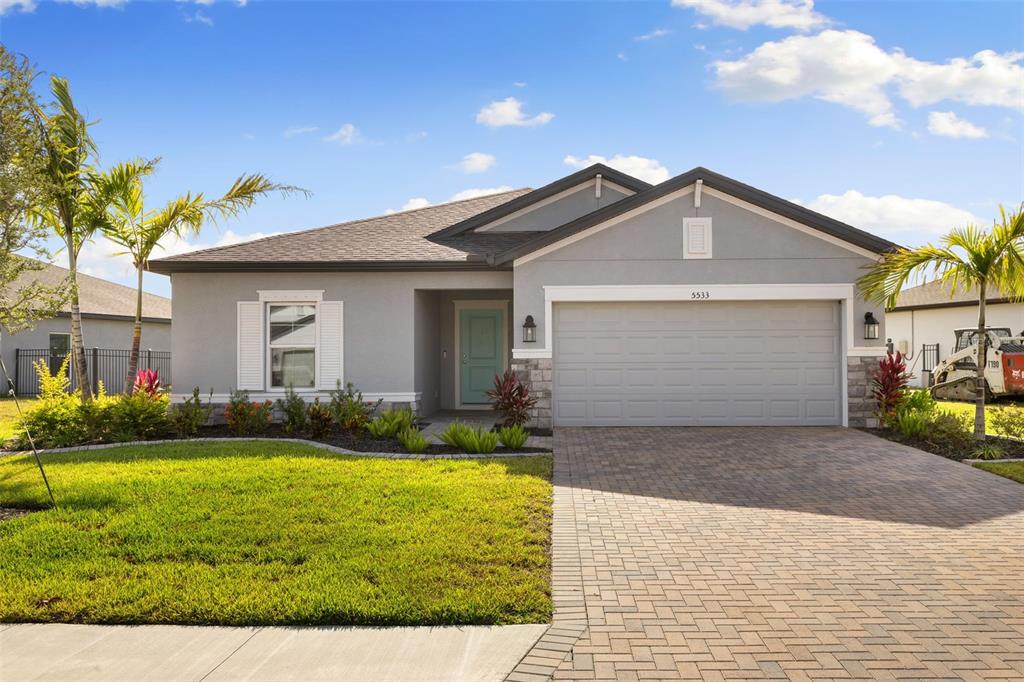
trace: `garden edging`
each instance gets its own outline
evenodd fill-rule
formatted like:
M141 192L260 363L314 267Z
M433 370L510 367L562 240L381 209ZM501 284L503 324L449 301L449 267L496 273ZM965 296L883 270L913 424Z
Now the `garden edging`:
M297 438L231 437L200 437L187 439L169 439L97 444L37 450L38 454L56 454L107 449L130 446L177 444L196 442L234 442L247 441L270 442L287 442L307 445L333 453L354 456L404 460L465 459L502 459L516 457L550 456L551 452L525 452L496 450L490 453L471 454L467 453L417 454L403 453L365 452L351 450L316 441ZM31 454L32 450L5 451L2 455L11 456Z

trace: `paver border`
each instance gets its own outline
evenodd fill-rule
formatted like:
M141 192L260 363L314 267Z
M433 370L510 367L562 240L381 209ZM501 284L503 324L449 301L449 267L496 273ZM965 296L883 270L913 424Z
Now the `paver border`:
M573 647L588 628L574 490L568 454L565 449L554 446L552 545L552 600L554 612L551 625L506 678L506 682L537 682L550 679L561 663L572 655Z
M56 454L117 448L121 447L178 444L196 442L237 442L244 441L293 443L306 445L337 454L375 458L410 460L481 459L500 459L545 456L551 456L553 452L526 452L495 450L495 452L474 454L464 453L422 454L371 452L356 451L316 441L297 438L239 437L201 437L185 439L168 439L141 441L133 441L76 446L64 448L40 449L38 454ZM1 456L15 456L32 454L32 450L4 451Z

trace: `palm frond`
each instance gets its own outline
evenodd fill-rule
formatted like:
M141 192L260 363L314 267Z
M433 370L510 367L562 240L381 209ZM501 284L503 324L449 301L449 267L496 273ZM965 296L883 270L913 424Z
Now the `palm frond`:
M275 183L263 174L247 174L239 177L221 198L209 202L206 206L206 211L211 220L224 219L235 217L252 206L257 198L276 192L280 193L286 196L293 194L301 194L307 198L312 195L310 191L294 186Z
M858 279L857 284L864 299L884 304L888 308L894 307L900 292L906 284L931 271L937 277L945 280L957 287L963 279L961 274L973 267L951 248L936 246L930 244L914 249L901 249L885 254L880 261L869 267L868 271Z

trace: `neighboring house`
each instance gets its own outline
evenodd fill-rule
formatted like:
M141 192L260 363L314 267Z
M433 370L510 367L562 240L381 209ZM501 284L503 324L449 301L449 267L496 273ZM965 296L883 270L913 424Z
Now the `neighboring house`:
M116 392L123 385L127 354L131 346L136 300L136 289L79 273L78 280L84 339L91 378L94 350L100 371L96 378L103 381L108 389ZM8 371L18 375L18 391L25 394L33 394L36 389L35 375L30 366L35 359L46 359L54 372L70 349L70 303L56 317L37 321L33 328L12 335L0 327L0 351ZM147 348L166 356L171 347L171 300L144 292L143 303L143 330L141 344L144 354L139 366L144 368ZM30 281L39 281L51 287L65 281L70 271L64 268L47 264L40 270L27 273L14 284L15 289ZM167 379L169 367L159 373ZM20 363L15 359L20 355Z
M936 362L947 357L954 352L954 330L958 328L977 327L979 295L976 288L952 294L949 286L938 280L901 291L896 307L887 314L887 334L896 348L908 355L907 363L915 377L914 384L921 386L929 385L927 371L931 370ZM1024 334L1024 303L1008 301L1000 292L987 295L986 324L991 327L1009 327L1013 334ZM923 353L924 346L938 346L937 352Z
M884 337L865 340L864 315L871 312L885 328L883 310L860 299L853 281L893 243L700 167L655 186L598 164L533 191L524 189L153 260L151 270L171 275L176 321L172 348L177 401L196 385L222 403L236 386L257 399L278 397L288 383L311 396L323 396L338 383L353 382L368 398L413 407L426 415L438 409L488 409L485 391L508 365L515 368L539 399L535 425L866 425L872 416L866 371L884 351Z

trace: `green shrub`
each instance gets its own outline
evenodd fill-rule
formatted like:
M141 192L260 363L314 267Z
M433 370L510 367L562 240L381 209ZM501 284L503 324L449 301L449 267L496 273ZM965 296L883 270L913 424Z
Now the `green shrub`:
M522 427L521 425L502 427L498 432L498 436L501 443L504 447L513 450L519 450L525 445L530 435Z
M409 426L398 432L397 437L402 446L408 453L415 454L421 454L427 451L429 446L429 442L427 438L423 436L420 430L414 426Z
M994 431L1004 436L1017 439L1024 439L1024 409L1008 409L1004 407L999 407L993 409L990 413L990 419Z
M368 424L381 403L382 399L371 405L364 402L362 393L354 388L353 383L347 383L343 390L339 381L335 390L330 391L330 399L329 408L336 424L342 429L354 435L358 435Z
M931 421L932 415L926 411L914 410L898 410L892 414L890 421L892 427L905 437L915 439L923 438L928 431Z
M499 440L499 434L482 428L474 428L462 422L454 421L438 436L441 440L449 445L469 454L485 454L493 452L496 448Z
M171 426L168 411L169 398L166 393L149 394L144 391L139 391L129 395L121 395L112 401L106 411L106 420L109 425L112 440L119 441L149 440L167 436Z
M201 427L206 424L213 412L212 399L212 388L209 399L205 406L201 402L199 386L193 388L192 396L181 403L172 407L170 419L172 425L178 435L183 438L195 436Z
M956 450L966 452L972 449L974 442L972 429L970 425L970 421L966 415L938 411L932 416L927 433L924 439L937 445L947 446Z
M315 439L321 440L327 437L330 433L334 424L333 416L329 406L320 403L319 398L315 398L313 403L309 404L306 410L306 419L310 435Z
M55 374L51 374L47 363L43 358L32 364L39 379L40 392L37 399L28 403L25 411L16 421L15 447L24 448L29 446L29 440L25 432L29 432L37 447L46 448L66 447L87 442L90 430L80 410L82 404L80 392L71 393L68 372L70 358L68 354Z
M367 431L376 438L390 438L395 436L401 431L414 426L415 418L411 410L407 409L390 409L382 412L378 417L374 419L366 425Z
M1005 452L1001 446L995 443L984 443L976 448L973 454L975 458L985 460L993 460L1005 458Z
M282 427L285 433L289 435L294 435L305 430L306 424L306 405L302 397L295 393L292 386L290 385L285 388L285 398L276 400L276 405L282 414Z
M905 391L896 411L911 411L932 412L937 408L938 404L927 389L910 389Z
M237 390L231 393L228 404L225 409L224 416L229 430L232 434L242 436L260 434L265 432L271 423L273 403L269 400L259 403L249 401L248 391Z

